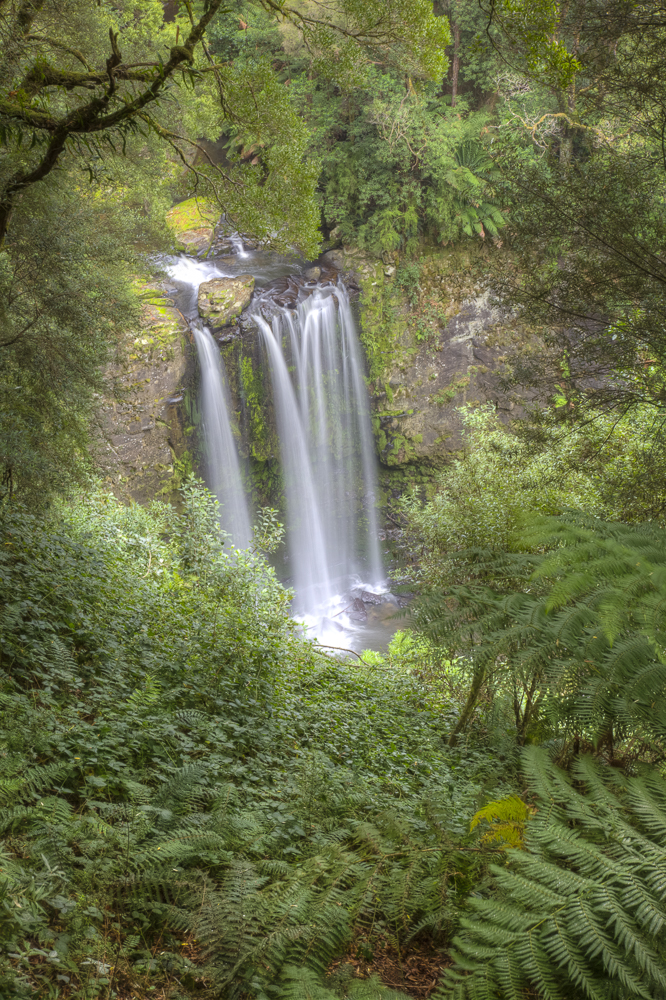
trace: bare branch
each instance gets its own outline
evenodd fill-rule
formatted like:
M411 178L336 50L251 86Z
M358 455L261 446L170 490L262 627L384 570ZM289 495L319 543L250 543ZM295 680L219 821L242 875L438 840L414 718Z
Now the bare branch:
M106 92L107 99L111 97L116 91L117 86L114 71L122 62L122 57L118 45L118 33L114 33L112 29L109 29L109 34L112 52L111 56L107 60L106 67L109 80L109 86Z
M0 348L5 348L14 344L30 330L41 317L44 314L40 311L32 320L23 327L16 336L6 341L0 342Z
M243 188L242 181L235 179L222 170L219 165L214 162L204 147L195 141L164 128L147 114L139 115L160 137L169 144L179 157L188 171L192 172L198 180L203 179L212 184L215 197L219 205L224 208L224 203L218 193L213 180L209 176L198 171L194 165L188 162L177 142L183 142L198 150L206 159L211 167L229 184L239 189Z

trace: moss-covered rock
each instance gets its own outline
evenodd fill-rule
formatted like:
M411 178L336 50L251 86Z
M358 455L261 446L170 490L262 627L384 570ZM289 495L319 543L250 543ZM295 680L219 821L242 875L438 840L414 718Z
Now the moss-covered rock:
M136 281L135 290L141 302L141 321L138 328L129 329L119 343L116 362L105 371L107 390L100 402L98 413L98 430L97 463L109 487L120 499L146 502L160 495L166 495L179 484L174 479L178 464L188 460L187 432L182 415L182 389L187 367L187 327L181 315L158 286Z
M188 253L196 253L209 246L212 242L219 213L218 207L214 203L201 199L191 198L176 205L167 213L166 220L175 237L175 241L178 247Z
M520 414L520 399L509 397L498 389L496 375L505 362L507 348L520 341L527 350L530 337L507 311L497 306L486 287L487 262L484 251L455 247L430 251L415 265L399 268L357 258L354 275L360 288L361 340L367 357L375 438L379 458L386 467L399 467L420 462L437 466L462 450L462 420L457 408L464 403L494 402L506 420ZM356 256L345 249L342 262L346 272L351 268Z
M228 325L238 318L243 310L249 305L254 288L255 280L251 274L244 274L234 277L216 278L200 284L198 294L198 306L199 316L214 327L220 327Z

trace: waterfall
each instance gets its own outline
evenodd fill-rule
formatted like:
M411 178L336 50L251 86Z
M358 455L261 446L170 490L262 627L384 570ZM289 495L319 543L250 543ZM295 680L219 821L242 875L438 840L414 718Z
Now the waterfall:
M340 288L320 288L299 303L295 312L280 308L270 326L260 315L254 315L268 353L280 444L287 505L288 539L297 613L324 618L356 582L370 587L379 585L383 578L375 511L375 472L371 435L358 341L346 291Z
M188 316L190 328L195 338L201 374L201 405L206 457L207 484L221 504L221 525L229 534L236 548L244 548L249 544L252 534L237 448L231 422L231 408L224 365L219 349L207 327L203 326L197 312L197 295L200 282L223 275L215 263L197 261L185 256L180 256L167 266L166 270L181 289L181 311Z
M346 290L329 279L315 288L303 284L297 264L260 251L243 251L238 237L234 237L237 262L224 257L224 272L218 264L179 257L166 268L180 289L179 306L189 319L196 342L201 370L201 403L209 485L222 503L222 524L239 548L250 541L250 525L232 422L232 412L223 361L216 342L197 316L197 288L202 280L250 270L265 289L255 301L254 319L265 347L271 378L285 494L290 581L295 591L294 610L308 627L308 634L334 646L349 645L358 620L346 616L354 587L382 592L384 583L375 509L375 460L360 347ZM287 305L278 304L288 290ZM285 284L276 290L276 280Z
M221 503L221 525L229 534L234 545L238 548L246 548L252 535L237 449L230 420L231 409L223 361L218 347L208 329L195 322L191 326L195 338L201 371L201 406L207 458L208 485Z

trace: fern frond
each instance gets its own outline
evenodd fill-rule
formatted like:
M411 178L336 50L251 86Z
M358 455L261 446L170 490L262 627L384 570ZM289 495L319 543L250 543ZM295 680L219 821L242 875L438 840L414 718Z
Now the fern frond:
M666 924L666 853L660 840L666 816L666 783L653 774L648 779L619 776L588 757L578 760L573 778L557 768L543 750L532 748L524 753L525 776L538 791L535 816L527 825L524 851L508 851L509 868L494 867L495 888L491 897L470 900L472 915L462 920L462 932L456 940L456 967L447 972L438 997L473 1000L490 995L525 999L534 993L557 1000L562 996L606 1000L610 997L663 998L666 994L666 944L662 930ZM585 794L585 784L594 794Z

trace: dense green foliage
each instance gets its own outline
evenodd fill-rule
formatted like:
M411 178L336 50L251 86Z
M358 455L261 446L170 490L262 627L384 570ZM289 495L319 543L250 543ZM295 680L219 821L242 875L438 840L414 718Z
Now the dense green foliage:
M405 54L383 51L373 67L361 74L347 65L342 56L329 63L314 55L311 46L292 30L279 28L266 14L248 2L240 2L213 27L213 47L246 66L270 55L282 81L289 86L310 133L310 150L320 164L319 193L324 230L335 241L357 244L376 254L399 253L412 257L424 239L442 243L460 236L496 235L504 220L495 189L493 167L478 139L488 121L485 113L473 113L471 104L463 103L453 115L440 78L433 81ZM482 19L468 10L465 15L473 26L465 35L466 69L470 80L488 82L488 75L479 74L479 65L488 63L473 54ZM440 45L448 40L448 22L439 10Z
M228 553L215 526L217 512L205 492L195 484L184 487L184 514L156 502L148 509L123 507L106 495L93 495L41 522L18 510L4 517L1 548L2 794L3 871L0 878L3 995L30 995L31 990L94 998L130 982L137 989L164 982L188 994L206 985L213 995L307 996L307 981L323 998L345 994L344 980L324 987L327 965L355 938L380 933L402 941L426 928L444 940L484 861L469 845L468 825L483 789L502 791L495 766L482 748L462 756L443 747L441 700L395 659L393 673L332 661L302 641L287 614L288 597L259 553ZM197 942L195 965L182 941Z
M579 755L584 744L611 760L658 754L664 738L664 705L654 705L661 664L664 532L555 519L520 537L509 580L539 569L519 600L488 585L448 590L477 624L473 655L495 666L483 680L495 690L462 747L448 750L441 739L454 731L467 669L461 637L456 664L441 658L437 644L399 634L388 656L366 655L369 667L330 660L299 638L288 616L288 598L259 552L232 553L217 530L215 506L200 485L186 485L182 515L163 504L126 508L101 493L62 508L41 522L19 510L5 512L2 539L2 782L4 990L18 997L35 992L91 997L163 985L173 994L305 998L389 996L378 980L357 981L342 968L331 976L328 965L351 947L372 950L383 937L406 943L427 933L442 946L457 927L456 968L443 980L441 996L522 996L535 989L545 996L587 995L660 995L664 785L656 770L630 778ZM503 691L533 671L531 737L547 745L522 762L534 818L525 813L523 849L504 854L496 838L467 832L478 805L514 791L511 740L501 736ZM256 537L276 542L270 515Z
M1 495L23 488L42 500L67 486L72 477L80 475L82 461L87 452L88 426L95 395L101 388L101 369L114 355L114 341L121 330L134 321L139 307L129 287L134 256L126 248L128 240L162 235L141 218L133 205L105 203L52 185L32 197L32 211L15 224L11 255L0 253L0 292L2 323L0 391L0 452L2 467Z
M445 99L433 85L418 92L388 74L376 73L365 87L333 99L321 82L303 86L304 112L316 139L315 148L324 165L320 181L323 213L328 225L344 242L355 242L377 255L400 251L408 257L414 256L424 238L443 243L463 235L496 236L504 221L493 185L493 167L477 139L485 121L481 114L464 119L449 110Z
M661 442L661 422L647 406L618 421L601 412L587 411L587 420L569 419L565 406L534 413L532 423L510 429L501 422L492 406L460 408L465 432L465 458L454 461L437 475L435 495L425 507L418 491L404 496L399 505L407 517L411 544L420 548L418 575L432 587L477 576L474 561L465 564L463 552L469 549L507 550L522 521L530 512L554 516L573 509L602 518L628 522L650 520L666 524L662 473L664 457Z
M503 175L503 191L514 207L506 238L513 252L498 261L494 287L520 309L528 324L542 332L548 347L539 357L515 358L514 384L533 384L548 392L560 382L573 400L582 396L615 409L643 403L663 407L664 297L666 275L662 251L666 221L664 210L666 92L663 87L665 14L660 4L597 3L593 0L580 0L560 10L550 3L536 5L533 19L521 20L521 4L493 5L494 26L505 29L507 60L521 75L509 74L499 89L505 100L494 146L496 162ZM552 44L574 73L561 79L538 37L542 29L551 32Z
M549 721L558 736L569 737L581 731L597 744L607 741L612 758L614 737L626 742L654 744L659 754L666 731L663 692L666 688L661 614L664 586L661 569L666 538L662 529L635 528L567 517L537 521L511 540L517 553L478 549L462 553L467 564L474 559L476 580L448 587L446 603L432 593L422 604L416 617L428 634L443 638L451 649L469 652L476 685L483 683L491 672L498 675L495 683L512 691L517 736L524 741L539 722Z

